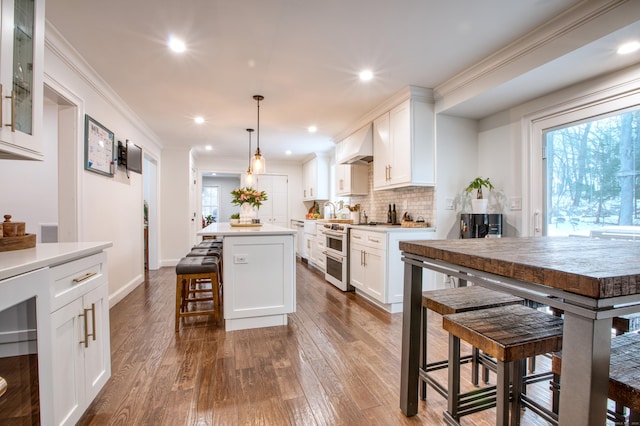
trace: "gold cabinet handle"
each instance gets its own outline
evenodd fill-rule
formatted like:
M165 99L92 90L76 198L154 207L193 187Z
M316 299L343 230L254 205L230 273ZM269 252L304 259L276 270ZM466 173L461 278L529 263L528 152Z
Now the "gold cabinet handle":
M11 132L15 132L15 93L12 89L10 96L5 96L5 98L10 99L11 99L11 123L7 124L4 125L11 128Z
M92 337L92 340L96 340L95 312L95 305L96 304L92 303L91 308L83 308L83 314L79 314L79 317L83 317L84 321L84 340L79 342L84 344L85 348L88 348L89 342L89 337ZM88 333L88 313L90 310L92 313L92 329L93 333Z
M79 283L83 281L96 275L98 273L96 272L89 272L79 277L73 279L74 284L75 283Z

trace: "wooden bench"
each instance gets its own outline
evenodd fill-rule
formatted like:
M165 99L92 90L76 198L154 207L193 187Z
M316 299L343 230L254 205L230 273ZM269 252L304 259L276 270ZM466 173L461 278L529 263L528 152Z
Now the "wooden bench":
M624 424L635 425L640 424L640 334L634 333L628 333L616 337L611 340L608 398L616 403L616 412L608 412L608 418L617 424ZM557 414L559 407L560 376L562 363L562 353L553 353L552 362L552 370L554 374L554 380L550 383L554 394L552 410ZM629 418L625 419L623 406L630 410Z
M526 358L560 350L562 345L563 319L520 305L510 305L443 316L443 328L449 332L449 352L448 408L444 416L446 424L459 425L460 416L497 406L496 425L507 425L511 413L511 425L518 425L520 420L520 411L523 406L534 408L523 393L526 364ZM482 389L484 398L460 404L461 395L459 381L460 363L459 340L461 339L496 359L497 363L497 383L493 390L495 394L488 393L491 388Z

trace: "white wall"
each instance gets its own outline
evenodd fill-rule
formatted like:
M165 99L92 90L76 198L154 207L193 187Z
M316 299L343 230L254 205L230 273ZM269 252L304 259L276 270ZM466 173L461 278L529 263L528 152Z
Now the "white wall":
M114 305L144 280L143 259L143 191L141 174L132 173L128 177L121 167L112 178L84 170L83 160L84 146L84 115L88 114L114 133L116 141L128 139L140 146L147 155L159 158L159 143L151 131L144 127L136 116L102 80L94 73L65 41L59 37L55 30L47 27L47 45L45 51L45 82L70 94L69 98L81 100L78 110L76 138L78 156L77 165L79 210L78 241L112 241L113 247L108 250L110 305ZM22 174L16 177L27 183L23 189L23 197L38 200L40 210L55 210L53 201L40 195L43 179L40 174L29 173L28 166L20 166ZM49 122L44 134L57 135ZM57 186L57 179L52 180Z
M190 154L188 150L166 149L162 152L161 189L161 196L160 209L162 217L160 231L161 237L160 248L160 266L174 266L190 249L192 245L192 221L190 199Z
M457 218L460 211L458 206L453 210L446 209L447 199L456 199L472 179L478 175L478 161L477 122L474 120L438 114L436 118L436 175L436 226L437 238L451 239L459 237L459 226Z

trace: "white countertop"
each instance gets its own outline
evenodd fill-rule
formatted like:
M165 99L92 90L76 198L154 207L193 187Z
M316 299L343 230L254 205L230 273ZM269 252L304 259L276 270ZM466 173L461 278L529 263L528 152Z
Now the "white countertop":
M76 258L99 252L112 246L112 242L70 242L68 243L47 243L37 244L34 248L19 250L0 252L0 280L38 269L43 267L52 266L66 262Z
M400 232L404 233L413 232L435 232L437 228L431 227L417 228L403 227L400 225L392 225L384 223L379 223L381 224L371 225L360 224L356 225L354 224L348 225L350 228L368 231L377 232Z
M267 224L263 224L259 227L233 227L227 222L223 222L221 223L213 223L208 226L197 233L197 235L204 236L248 236L271 235L285 235L290 234L292 235L298 232L294 229Z

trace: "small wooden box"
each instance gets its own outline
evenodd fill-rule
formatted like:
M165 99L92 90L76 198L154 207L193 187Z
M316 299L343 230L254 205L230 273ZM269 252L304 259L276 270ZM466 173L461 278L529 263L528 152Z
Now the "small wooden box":
M401 227L406 228L425 228L429 227L429 226L428 222L419 222L407 221L403 221L401 225Z
M0 252L25 249L32 248L36 246L36 234L25 234L27 235L16 237L4 237L0 238Z

